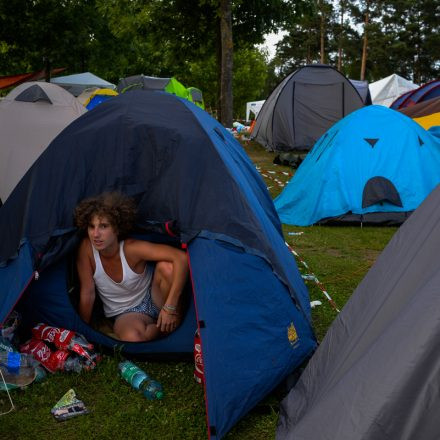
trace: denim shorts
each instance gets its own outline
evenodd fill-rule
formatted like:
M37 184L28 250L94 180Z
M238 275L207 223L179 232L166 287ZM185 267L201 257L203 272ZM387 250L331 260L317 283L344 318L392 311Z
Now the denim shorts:
M155 320L159 317L160 310L153 302L151 292L151 285L148 289L146 294L142 301L139 305L133 307L126 310L114 318L116 318L127 313L139 313L144 314L149 316Z

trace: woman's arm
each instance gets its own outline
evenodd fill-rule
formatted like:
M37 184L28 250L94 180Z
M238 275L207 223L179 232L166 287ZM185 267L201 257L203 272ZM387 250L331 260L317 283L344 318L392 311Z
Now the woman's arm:
M130 265L130 259L133 264L137 261L143 261L168 262L172 264L172 276L170 282L169 289L166 296L162 296L165 308L168 306L168 310L161 310L157 323L158 327L163 331L172 331L179 320L178 314L174 313L180 311L180 300L181 294L185 286L189 271L186 253L181 250L168 245L158 244L137 240L131 240L126 243L124 250Z
M88 239L84 239L80 245L76 262L80 285L80 289L79 314L86 323L90 323L95 297L95 284L93 278L93 269L90 258L91 245Z

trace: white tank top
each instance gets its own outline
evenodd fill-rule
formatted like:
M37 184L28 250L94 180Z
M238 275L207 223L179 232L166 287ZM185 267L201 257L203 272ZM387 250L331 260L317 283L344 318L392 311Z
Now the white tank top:
M123 275L122 281L118 283L111 279L104 270L99 253L92 245L93 252L95 263L95 270L93 277L98 292L103 303L104 313L106 317L110 317L118 315L128 309L136 306L140 304L145 296L152 280L153 272L153 266L146 264L143 274L138 274L133 271L127 263L123 249L124 241L121 241L119 251L122 265Z

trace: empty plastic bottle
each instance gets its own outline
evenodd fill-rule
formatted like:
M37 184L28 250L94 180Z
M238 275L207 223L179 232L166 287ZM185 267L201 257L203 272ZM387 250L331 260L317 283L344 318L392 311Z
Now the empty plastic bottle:
M81 372L81 371L84 367L83 363L82 363L80 358L75 356L69 356L65 361L62 370L67 371L73 371L77 373Z
M33 357L33 356L29 354L12 351L0 351L0 364L4 365L10 370L18 370L22 367L32 367L37 365L38 363Z
M119 369L122 377L134 388L142 392L147 399L151 400L162 399L164 394L162 387L160 383L150 378L148 374L133 363L129 361L124 361L119 364Z

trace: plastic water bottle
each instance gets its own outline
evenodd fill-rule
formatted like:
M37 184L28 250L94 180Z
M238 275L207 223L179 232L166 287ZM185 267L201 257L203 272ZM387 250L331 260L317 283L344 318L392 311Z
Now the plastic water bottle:
M80 358L75 356L69 356L65 361L62 370L67 371L73 371L77 373L81 372L82 368L83 370L83 365Z
M38 363L33 357L33 356L29 354L12 351L0 351L0 364L4 365L10 370L18 370L22 367L35 367Z
M147 373L138 367L133 363L129 361L124 361L119 364L119 369L122 377L134 388L142 392L147 399L151 400L162 399L163 397L163 391L162 387L160 383L150 378Z

